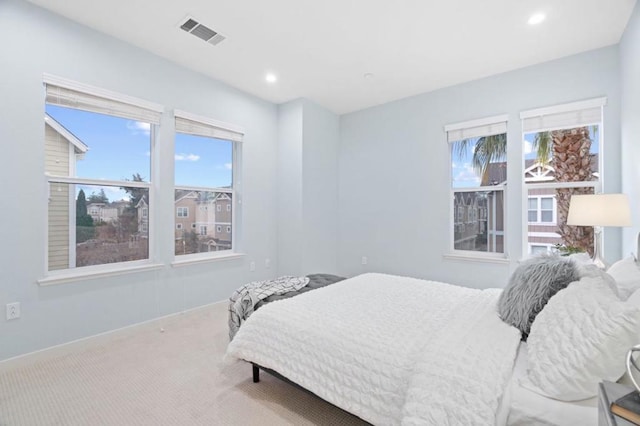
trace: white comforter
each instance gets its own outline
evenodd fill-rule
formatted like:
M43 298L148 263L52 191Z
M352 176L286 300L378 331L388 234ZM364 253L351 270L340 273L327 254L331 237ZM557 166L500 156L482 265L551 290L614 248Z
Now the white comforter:
M265 305L248 319L228 347L227 357L247 360L276 371L328 401L376 425L495 425L498 407L512 370L520 336L518 330L500 321L494 308L501 290L476 290L436 282L379 274L365 274L291 298Z

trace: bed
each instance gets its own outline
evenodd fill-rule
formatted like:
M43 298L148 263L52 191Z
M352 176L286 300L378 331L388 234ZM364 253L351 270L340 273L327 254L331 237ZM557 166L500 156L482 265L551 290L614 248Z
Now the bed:
M528 351L520 330L502 321L496 311L502 290L465 288L444 283L390 275L370 273L357 276L292 298L263 305L246 321L228 347L227 360L244 360L254 365L254 381L258 381L259 368L273 372L338 407L375 425L556 425L597 423L597 400L587 398L566 402L542 396L540 390L527 383ZM539 354L534 351L533 360L539 360ZM640 324L640 314L635 320ZM535 329L531 338L536 339Z

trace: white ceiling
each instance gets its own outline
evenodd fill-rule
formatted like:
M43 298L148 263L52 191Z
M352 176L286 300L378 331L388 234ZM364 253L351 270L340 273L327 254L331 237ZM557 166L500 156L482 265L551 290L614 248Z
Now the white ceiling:
M300 97L308 98L340 114L502 72L617 43L620 39L636 0L268 0L111 0L107 1L73 0L30 0L31 2L269 101L280 103ZM181 30L177 27L188 14L228 38L217 46L212 46ZM548 18L539 26L529 26L526 21L534 12L544 12ZM279 76L276 84L268 85L263 77L269 70ZM373 73L373 78L364 78L364 73Z

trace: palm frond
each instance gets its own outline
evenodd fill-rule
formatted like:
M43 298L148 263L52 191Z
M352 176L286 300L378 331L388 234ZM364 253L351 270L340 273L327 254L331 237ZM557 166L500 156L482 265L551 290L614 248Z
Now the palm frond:
M479 138L475 146L473 155L472 164L474 168L484 180L488 171L490 164L506 160L507 142L506 134L499 134Z
M536 133L534 140L532 145L533 149L537 151L537 161L543 165L547 165L551 159L553 146L553 141L552 136L550 131Z

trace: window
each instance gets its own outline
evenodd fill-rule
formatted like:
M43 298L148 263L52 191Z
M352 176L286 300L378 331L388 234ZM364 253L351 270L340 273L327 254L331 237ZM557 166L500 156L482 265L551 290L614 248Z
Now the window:
M228 226L226 228L226 233L231 233L231 228L232 227Z
M194 223L191 225L192 229L196 229L197 225Z
M505 206L505 192L507 164L506 155L507 144L506 129L506 115L445 126L449 145L451 170L451 233L450 248L452 252L473 256L492 257L504 257L505 237L504 228Z
M226 207L227 212L231 212L231 204L227 204Z
M187 218L189 210L188 207L177 207L177 217L180 218Z
M602 115L606 98L595 99L533 110L521 113L524 145L523 150L525 195L527 199L527 222L525 240L529 254L548 249L557 245L576 247L592 253L594 240L592 227L567 226L566 222L570 200L573 194L590 194L599 192L600 187L602 134Z
M162 107L148 102L51 76L45 75L44 81L46 89L44 126L45 173L49 188L47 224L47 276L58 271L106 264L149 260L149 207L153 201L150 196L152 170L150 156L153 151L155 128L159 121Z
M215 235L212 241L212 235L207 234L207 229L215 229L219 234L221 227L213 228L218 221L233 222L233 216L220 218L221 202L227 202L232 205L237 190L234 175L239 163L240 142L242 141L243 132L233 126L181 111L175 111L175 198L176 202L192 205L196 215L194 219L199 225L199 235L191 235L186 231L182 237L176 237L175 256L218 251L233 250L232 235Z
M529 224L534 224L555 225L556 217L556 209L555 196L552 195L548 196L530 196L528 198L528 220Z
M181 223L176 223L176 229L178 230L182 230L183 228L183 224Z
M221 233L222 231L222 226L218 225L217 227L216 225L216 231L217 233Z

